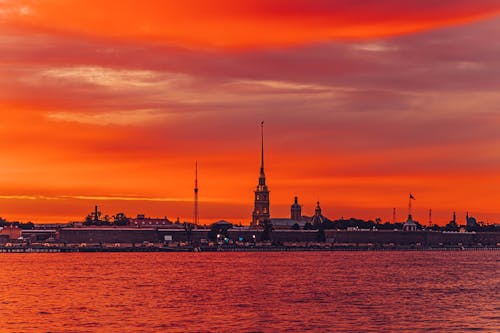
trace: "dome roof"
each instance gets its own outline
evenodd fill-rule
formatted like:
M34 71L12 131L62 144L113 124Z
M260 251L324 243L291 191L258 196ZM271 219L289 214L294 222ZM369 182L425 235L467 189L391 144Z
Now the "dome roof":
M403 224L403 231L416 231L417 227L417 224L413 221L411 213L410 215L409 213L407 221Z
M225 220L220 220L215 222L211 225L214 226L212 225L225 226L232 226L232 223L229 222Z
M318 200L317 205L315 211L315 215L312 217L311 222L312 224L316 226L325 223L326 220L321 211L320 203Z
M324 223L325 221L325 220L324 216L320 215L314 215L312 218L311 223L314 225L320 225Z

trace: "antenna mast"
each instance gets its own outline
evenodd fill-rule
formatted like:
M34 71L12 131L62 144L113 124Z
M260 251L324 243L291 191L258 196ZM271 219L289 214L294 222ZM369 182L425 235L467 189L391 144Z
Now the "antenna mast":
M199 222L198 200L198 173L197 160L195 163L195 178L194 197L194 217L193 222L195 226L198 226Z

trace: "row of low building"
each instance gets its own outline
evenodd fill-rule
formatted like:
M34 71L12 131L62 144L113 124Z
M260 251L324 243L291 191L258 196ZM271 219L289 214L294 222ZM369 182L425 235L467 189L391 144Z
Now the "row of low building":
M0 244L5 243L6 243L12 240L16 240L22 238L22 229L16 226L8 225L10 226L0 227Z
M327 243L342 244L414 245L427 246L453 245L458 246L497 246L500 242L500 234L495 232L487 233L455 233L424 231L407 232L399 231L350 231L324 230L324 236ZM190 241L199 243L212 237L209 229L199 229L188 232L176 229L166 229L106 228L66 228L58 231L57 241L69 243L136 243L149 242ZM289 242L316 242L319 238L319 230L276 230L271 232L271 240L278 243ZM225 231L222 237L233 242L250 242L263 240L263 231L244 228L233 228Z
M340 244L361 245L365 244L380 245L436 247L443 246L481 246L496 247L500 246L500 232L483 232L479 233L469 232L462 233L458 232L417 231L373 230L354 231L342 230L292 230L278 229L271 232L270 239L275 243L296 242L300 243L317 242L323 236L323 242L334 244ZM178 229L156 228L99 227L67 228L48 230L24 230L14 227L8 227L0 230L0 243L15 242L32 242L46 242L64 244L113 244L117 243L140 244L147 242L155 243L184 242L202 243L210 240L214 240L213 229L197 229L189 231ZM243 227L226 228L216 237L232 243L241 242L258 242L263 240L264 230Z

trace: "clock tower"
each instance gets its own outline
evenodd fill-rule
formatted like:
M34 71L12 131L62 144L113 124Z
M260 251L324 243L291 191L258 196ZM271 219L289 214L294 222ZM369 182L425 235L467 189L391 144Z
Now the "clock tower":
M265 221L269 221L270 217L269 208L269 191L266 182L264 170L264 122L261 122L261 160L260 173L257 187L255 191L254 206L252 217L252 221L251 226L256 227Z

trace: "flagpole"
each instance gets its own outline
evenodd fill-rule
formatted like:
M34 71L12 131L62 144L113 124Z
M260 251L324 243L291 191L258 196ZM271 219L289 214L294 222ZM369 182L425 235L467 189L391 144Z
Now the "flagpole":
M412 202L411 204L412 196L410 192L409 199L408 208L408 210L409 208L408 213L410 217L412 213Z

